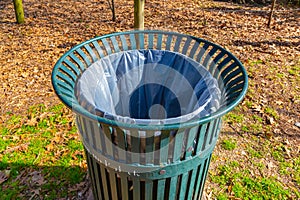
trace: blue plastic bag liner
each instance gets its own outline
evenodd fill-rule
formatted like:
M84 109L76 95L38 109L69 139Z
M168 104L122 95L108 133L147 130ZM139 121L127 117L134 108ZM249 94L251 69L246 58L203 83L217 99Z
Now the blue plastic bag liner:
M205 68L192 59L179 53L163 50L131 50L112 54L103 58L96 62L86 69L78 80L75 88L76 96L80 104L89 111L100 116L125 123L138 124L149 124L153 125L164 124L181 123L210 115L218 109L221 95L217 82Z

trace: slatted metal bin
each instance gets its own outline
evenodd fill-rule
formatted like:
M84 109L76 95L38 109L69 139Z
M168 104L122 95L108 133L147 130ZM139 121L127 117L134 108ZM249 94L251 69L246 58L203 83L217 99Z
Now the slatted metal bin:
M130 31L101 36L90 40L76 46L63 55L56 64L52 73L52 83L56 93L63 103L75 112L77 124L85 150L89 174L92 181L94 199L120 199L124 200L131 199L158 199L180 200L187 199L201 199L212 153L216 143L221 126L221 117L235 107L242 99L246 92L248 83L246 71L238 59L225 49L209 41L195 37L172 32L154 31ZM91 64L104 57L117 52L135 49L150 49L167 50L180 53L193 59L204 66L218 82L222 93L222 101L219 109L211 115L195 120L179 124L155 125L126 124L98 116L88 111L79 104L75 94L74 88L79 77Z

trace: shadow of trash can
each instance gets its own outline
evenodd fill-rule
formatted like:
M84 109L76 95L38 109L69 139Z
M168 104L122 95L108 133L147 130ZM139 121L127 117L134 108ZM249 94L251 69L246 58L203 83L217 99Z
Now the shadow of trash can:
M201 199L212 153L217 141L221 126L221 117L230 111L242 100L246 93L248 85L247 73L238 59L225 49L207 40L187 35L177 33L151 30L152 31L134 31L115 33L98 37L87 41L74 47L63 55L55 65L52 74L52 83L55 91L62 102L76 114L76 122L85 151L88 166L88 170L92 183L94 199L135 199L171 199Z

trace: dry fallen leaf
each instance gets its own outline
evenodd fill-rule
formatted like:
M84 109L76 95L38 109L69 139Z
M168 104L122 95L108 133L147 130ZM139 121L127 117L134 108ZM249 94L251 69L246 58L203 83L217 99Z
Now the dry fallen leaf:
M274 168L275 166L273 162L269 161L268 163L267 161L267 168L270 169Z

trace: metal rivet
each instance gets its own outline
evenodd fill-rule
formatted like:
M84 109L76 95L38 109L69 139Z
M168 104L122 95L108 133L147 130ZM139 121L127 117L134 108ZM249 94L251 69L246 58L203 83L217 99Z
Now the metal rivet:
M159 173L160 175L164 175L166 172L166 170L161 170Z

